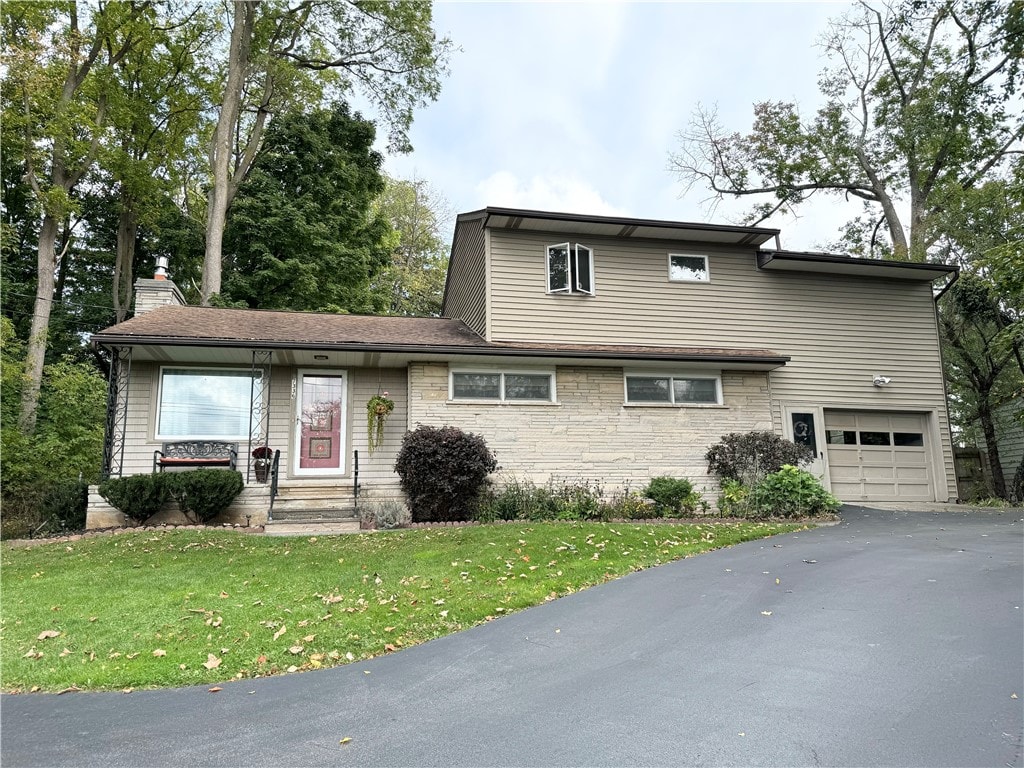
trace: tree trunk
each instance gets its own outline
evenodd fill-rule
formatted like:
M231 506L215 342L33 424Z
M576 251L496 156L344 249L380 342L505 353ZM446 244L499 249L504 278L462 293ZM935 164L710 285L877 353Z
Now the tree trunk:
M228 74L214 135L211 141L210 156L212 183L208 196L208 202L201 295L201 304L208 305L212 295L219 293L221 289L222 245L227 211L233 197L233 172L231 161L233 157L234 142L252 39L257 1L244 0L235 3L228 64Z
M993 415L987 401L982 401L979 405L978 413L984 436L992 480L992 489L995 495L1002 499L1007 499L1007 490L1004 476L1001 465Z
M128 193L122 189L113 284L113 304L117 323L123 322L126 318L132 302L133 268L138 228L138 218L135 208L134 201Z
M55 251L58 223L54 216L48 214L43 217L38 240L37 285L35 304L25 363L25 384L22 394L19 427L24 434L31 434L35 428L38 402L55 286Z

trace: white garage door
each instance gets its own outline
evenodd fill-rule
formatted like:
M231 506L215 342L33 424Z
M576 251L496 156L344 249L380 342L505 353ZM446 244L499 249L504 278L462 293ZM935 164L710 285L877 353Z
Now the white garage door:
M833 494L846 501L934 501L931 469L927 444L926 416L917 414L825 410L824 416L830 480Z

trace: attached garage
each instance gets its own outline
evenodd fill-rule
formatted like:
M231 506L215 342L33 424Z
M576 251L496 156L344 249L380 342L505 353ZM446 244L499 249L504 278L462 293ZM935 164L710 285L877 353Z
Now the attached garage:
M923 414L884 412L825 410L824 416L829 473L832 492L844 501L935 501L931 453L928 443L927 416Z

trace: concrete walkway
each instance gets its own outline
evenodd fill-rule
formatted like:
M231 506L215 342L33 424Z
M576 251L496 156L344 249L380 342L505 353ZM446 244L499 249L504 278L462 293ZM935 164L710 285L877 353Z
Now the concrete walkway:
M225 684L219 694L201 688L116 694L21 695L2 697L2 766L321 765L536 765L1021 766L1024 731L1024 528L1019 511L902 512L845 508L842 524L745 544L635 574L470 630L379 659L325 671Z

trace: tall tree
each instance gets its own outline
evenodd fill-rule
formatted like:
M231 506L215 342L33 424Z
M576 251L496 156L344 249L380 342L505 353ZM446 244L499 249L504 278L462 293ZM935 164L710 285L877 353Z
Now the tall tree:
M1021 148L1024 126L1018 92L1021 81L1021 54L1024 49L1024 4L993 2L960 3L953 0L925 3L906 0L898 5L877 7L862 1L847 15L832 23L823 45L835 65L818 81L826 104L808 121L794 104L781 102L756 103L752 133L726 133L713 111L700 108L688 129L680 134L681 148L671 156L671 165L685 185L707 185L714 198L757 196L770 199L755 206L748 220L762 221L778 211L791 211L814 194L823 193L864 201L868 213L859 226L871 256L886 252L899 259L924 260L941 233L939 218L950 197L975 188L1000 171L1006 159ZM903 203L910 215L900 218Z
M392 149L409 150L407 135L414 109L437 97L450 46L448 39L437 40L431 26L432 6L426 2L307 0L292 6L280 0L243 0L232 4L231 32L218 115L210 150L210 184L206 218L206 249L201 297L204 303L220 291L223 233L230 205L257 158L272 115L300 104L322 104L324 98L358 90L378 110L389 129Z
M204 63L202 54L211 43L216 29L204 6L164 2L159 9L149 8L144 15L148 23L138 31L136 45L111 69L115 84L110 97L110 128L101 153L100 164L108 171L117 193L118 222L111 296L116 322L124 321L132 303L136 246L140 237L140 225L155 225L168 199L180 185L179 172L185 153L193 147L202 133L212 72Z
M448 201L421 179L404 180L388 178L385 190L376 203L377 210L390 224L394 232L390 264L380 277L379 288L387 297L386 311L390 314L417 316L435 316L440 313L449 253L443 236L454 214Z
M26 434L34 429L59 258L58 241L63 222L66 242L69 231L67 223L74 208L73 192L94 163L107 120L109 70L131 50L141 15L151 2L128 2L91 5L80 15L78 2L6 2L0 10L7 55L3 88L3 117L21 137L25 179L41 214L37 242L36 293L25 364L26 384L22 392L19 426Z
M384 190L380 155L373 150L375 127L340 103L331 108L280 114L268 129L264 146L247 180L240 187L225 233L225 278L223 299L253 308L338 311L368 313L382 311L386 299L371 290L371 282L387 262L388 221L371 211L372 202Z

